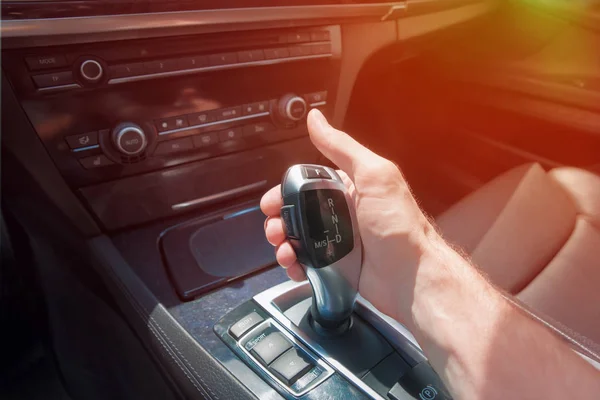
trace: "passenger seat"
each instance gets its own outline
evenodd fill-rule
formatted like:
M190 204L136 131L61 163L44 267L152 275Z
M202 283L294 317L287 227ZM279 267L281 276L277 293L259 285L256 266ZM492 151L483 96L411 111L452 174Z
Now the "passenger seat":
M448 241L461 247L471 256L474 263L485 272L493 283L511 293L534 310L546 315L595 342L600 344L600 176L585 170L574 168L559 168L546 172L539 164L527 164L508 171L461 200L436 219L442 233Z

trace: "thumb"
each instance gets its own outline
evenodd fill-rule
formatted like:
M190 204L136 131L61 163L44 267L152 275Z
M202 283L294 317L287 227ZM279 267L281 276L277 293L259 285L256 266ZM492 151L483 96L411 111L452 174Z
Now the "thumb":
M345 172L353 179L355 170L359 162L365 163L374 154L347 134L332 127L323 115L318 109L313 109L308 113L307 122L310 139L318 150L327 158Z

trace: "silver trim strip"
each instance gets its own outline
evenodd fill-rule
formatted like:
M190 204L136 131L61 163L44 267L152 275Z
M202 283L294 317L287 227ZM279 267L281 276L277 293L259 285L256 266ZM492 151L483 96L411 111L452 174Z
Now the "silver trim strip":
M244 353L264 372L283 387L290 393L297 397L299 397L305 394L333 375L334 371L331 367L322 360L317 357L304 345L273 319L269 318L247 332L237 343L238 348ZM269 326L273 326L289 340L305 352L315 363L315 364L324 369L324 371L318 378L311 382L302 390L297 392L280 380L258 361L244 346L250 341L251 334L264 329Z
M341 363L328 355L324 348L310 338L288 319L284 314L284 310L297 303L297 301L309 297L311 292L310 284L306 281L300 282L286 281L257 295L252 298L275 320L295 336L312 351L320 356L327 363L372 399L381 400L388 400L381 396L350 371ZM380 323L388 324L390 318L382 314L369 303L359 296L357 300L357 306L356 311L361 317L365 318L362 312L378 314ZM394 338L385 335L386 339L401 339L409 342L415 346L419 346L410 332L396 321L395 326L390 326L398 336ZM386 333L382 328L374 324L372 325L381 333ZM423 360L427 359L423 355Z
M327 102L325 101L320 101L322 102L317 102L309 104L310 107L317 107L322 106L327 104Z
M22 38L22 41L8 44L9 47L28 47L50 44L58 44L134 38L157 36L212 32L239 30L241 25L246 29L304 26L310 21L340 19L372 17L379 19L387 13L392 6L405 5L406 1L369 4L322 5L267 7L255 7L231 9L186 11L158 13L61 18L14 20L3 20L1 26L2 40Z
M100 147L99 144L95 144L97 145L92 145L84 147L73 149L70 151L75 152L80 152L89 150L96 149Z
M224 65L204 67L199 68L165 72L127 77L110 79L107 84L114 84L144 80L162 77L178 76L202 72L226 70L250 66L256 66L277 64L282 63L301 60L328 58L333 55L330 53L327 54L293 57L278 59L257 61ZM316 41L315 44L319 44Z
M68 85L55 86L37 89L38 92L50 92L57 91L75 89L80 88L82 87L78 84L66 84Z
M166 135L175 134L173 133L183 132L200 128L208 127L232 122L248 120L266 116L270 115L270 111L261 113L239 117L234 118L225 120L216 121L199 125L195 125L168 131L159 132L159 136Z
M171 206L172 210L176 211L188 208L194 206L198 206L229 197L237 194L241 194L247 192L260 188L266 185L267 180L262 180L254 183L218 193L185 202L179 203Z

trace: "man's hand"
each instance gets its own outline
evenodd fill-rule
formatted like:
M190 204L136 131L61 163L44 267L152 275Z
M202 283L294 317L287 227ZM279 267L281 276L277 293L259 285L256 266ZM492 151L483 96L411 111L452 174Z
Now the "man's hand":
M462 399L596 399L600 390L600 374L539 323L530 319L513 306L466 260L443 240L420 210L398 168L392 163L368 150L346 134L331 127L319 111L313 109L308 115L308 126L311 140L318 149L341 169L340 173L354 200L363 247L363 264L358 291L381 311L406 325L416 337L429 360L457 400ZM264 225L267 238L276 248L277 260L294 280L304 280L304 271L298 263L290 243L286 241L282 222L279 216L282 200L278 185L265 194L261 202L261 209L268 217Z
M308 115L308 128L312 142L326 157L341 168L340 174L354 201L363 247L363 265L358 291L383 312L397 319L401 319L402 315L397 308L399 303L398 294L410 290L419 260L424 250L421 246L427 242L427 234L436 234L416 203L399 169L391 162L368 150L346 134L330 126L322 114L316 108ZM261 202L261 209L268 217L265 226L266 237L276 248L277 262L287 269L289 277L294 280L305 279L304 271L298 263L291 245L285 238L282 222L279 215L282 204L280 185L265 194Z

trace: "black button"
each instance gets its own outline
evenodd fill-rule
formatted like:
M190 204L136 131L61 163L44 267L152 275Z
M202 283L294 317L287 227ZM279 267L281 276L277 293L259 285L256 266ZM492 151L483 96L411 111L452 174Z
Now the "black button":
M208 65L208 58L205 56L192 56L178 59L173 61L177 64L177 69L184 70L200 68L204 67Z
M309 56L313 54L311 46L305 45L303 46L292 46L289 48L290 56L292 57L296 57Z
M452 400L452 397L440 378L428 362L422 362L413 367L410 371L403 375L388 393L388 397L394 400L416 399L427 400Z
M273 124L269 122L262 122L258 123L255 123L244 126L243 131L243 135L246 136L250 136L259 134L271 131L275 128Z
M269 102L267 101L264 101L255 103L249 104L247 104L243 106L243 114L246 115L250 115L267 112L269 111Z
M298 120L302 118L306 115L307 109L305 102L297 98L295 99L290 100L289 108L289 112L288 116L289 116L295 120Z
M280 48L264 49L265 57L267 59L272 59L285 58L290 57L290 53L288 49L289 48L284 47Z
M89 82L95 82L101 79L104 72L102 66L98 61L89 59L83 62L80 67L81 77L85 80Z
M212 66L224 65L237 63L238 61L237 53L221 53L219 54L214 54L209 56L209 65Z
M309 104L322 102L327 100L327 91L318 91L320 92L315 92L304 95L305 99Z
M281 207L280 212L281 217L284 223L284 226L286 237L298 239L299 238L297 228L295 217L295 209L294 205L288 205Z
M328 31L317 31L315 32L311 32L311 41L329 41L330 39L330 32Z
M312 51L312 53L316 55L325 54L330 54L331 52L331 44L327 43L323 44L315 44L311 45Z
M232 325L230 329L230 333L236 340L240 337L246 332L264 320L265 319L258 314L259 313L253 312L243 318L233 325Z
M215 111L217 121L218 120L224 120L236 118L241 116L242 112L242 107L240 106L235 106L237 107L233 107L222 109L220 109Z
M79 161L85 169L91 169L106 166L113 165L114 163L104 155L102 154L100 155L92 156L79 159Z
M109 67L109 74L110 78L118 78L144 75L146 70L143 63L135 63L131 64L114 65Z
M132 154L136 153L144 149L145 143L145 138L138 130L130 129L125 129L125 132L118 136L118 144L123 151Z
M196 148L203 147L216 144L219 140L218 135L216 132L210 132L210 133L194 136L193 137L193 141L194 145Z
M160 73L174 71L179 69L177 60L161 60L157 61L154 61L143 63L147 74Z
M290 34L289 33L287 42L290 43L296 43L307 42L311 40L311 34L307 32L299 32L297 33Z
M264 60L265 56L263 51L261 50L250 50L246 51L240 51L237 53L239 62L242 63L258 61Z
M309 166L305 167L306 175L307 179L331 179L331 177L329 173L323 168L319 167L307 167Z
M43 56L26 57L26 62L30 70L40 70L45 69L62 67L67 65L67 61L65 56L61 55L47 55Z
M65 71L63 72L59 72L47 74L33 76L33 80L38 88L42 88L60 86L74 83L73 76L71 71Z
M163 142L158 144L154 155L167 155L193 149L193 142L191 137L185 137L187 138L182 138Z
M270 370L287 385L291 385L313 368L313 364L300 350L293 348L280 357L270 366Z
M98 132L89 132L83 134L68 136L66 138L67 143L71 149L75 149L94 145L98 144Z
M239 128L233 128L221 131L218 132L220 142L231 141L229 140L239 139L242 135L242 129L238 127Z
M187 119L190 126L202 125L208 123L215 121L216 117L215 113L212 111L205 111L207 112L202 112L198 113L190 114L187 115Z
M265 365L269 365L274 360L286 351L292 347L292 343L285 338L281 332L274 332L269 334L257 344L253 347L252 352L259 360L259 361Z
M177 117L168 118L155 121L155 124L159 132L161 132L173 130L183 128L188 126L188 120L186 116L179 116Z
M385 398L388 392L403 374L410 370L410 365L405 362L398 353L394 352L387 357L368 372L361 380L378 393Z

